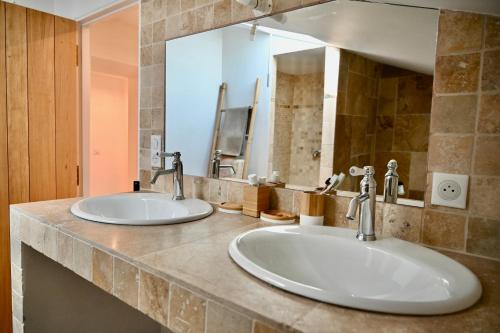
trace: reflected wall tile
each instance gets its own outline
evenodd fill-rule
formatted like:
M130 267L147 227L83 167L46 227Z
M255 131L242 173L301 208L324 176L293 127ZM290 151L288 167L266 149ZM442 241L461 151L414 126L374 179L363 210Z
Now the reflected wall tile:
M430 115L399 115L395 118L394 131L394 135L393 150L398 151L424 152L428 150L428 143L430 120Z
M394 237L413 242L420 242L422 215L423 210L421 208L405 207L394 204L385 204L383 211L383 224L382 231L384 236L389 237Z

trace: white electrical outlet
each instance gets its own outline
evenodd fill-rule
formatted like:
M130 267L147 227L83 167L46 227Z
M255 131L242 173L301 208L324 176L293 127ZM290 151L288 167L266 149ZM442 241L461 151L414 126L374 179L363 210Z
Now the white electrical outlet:
M439 173L435 172L433 175L433 180L431 204L436 205L466 209L466 204L468 181L469 176L463 175Z
M151 166L154 168L161 168L162 165L160 156L161 152L161 135L151 135L150 147L151 155Z

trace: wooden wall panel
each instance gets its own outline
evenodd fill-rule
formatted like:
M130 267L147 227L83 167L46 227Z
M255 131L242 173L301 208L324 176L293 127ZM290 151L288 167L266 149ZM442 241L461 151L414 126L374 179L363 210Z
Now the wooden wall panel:
M28 92L29 114L29 153L30 175L30 201L56 199L55 130L55 87L54 74L55 70L54 47L54 16L34 10L28 9L27 31L28 41Z
M10 290L11 286L10 271L10 244L9 211L8 207L9 201L8 172L7 110L6 105L6 65L5 42L5 7L3 2L0 2L0 245L0 321L0 332L10 332L12 328L12 320L10 320L11 308L11 294Z
M5 4L6 26L6 59L7 105L8 127L8 142L9 148L8 152L9 162L9 198L11 204L25 202L29 202L29 156L28 133L28 112L27 89L27 51L26 28L26 9L15 5Z
M55 63L57 64L55 68L55 86L56 144L56 158L57 188L56 190L57 198L64 198L73 197L77 195L77 121L77 71L76 67L77 55L76 40L77 42L77 29L76 22L58 17L55 17Z

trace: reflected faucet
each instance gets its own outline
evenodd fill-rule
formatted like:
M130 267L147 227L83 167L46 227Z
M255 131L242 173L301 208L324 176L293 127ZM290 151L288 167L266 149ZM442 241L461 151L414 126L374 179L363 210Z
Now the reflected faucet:
M376 182L374 178L375 171L373 166L366 166L362 169L354 166L350 168L349 172L351 176L364 176L360 184L360 194L352 199L349 205L346 218L353 221L356 217L356 212L359 206L359 221L358 232L356 236L357 239L363 241L372 241L376 240L374 228L375 224L376 190Z
M236 172L233 166L231 165L221 165L220 157L222 153L222 151L220 150L216 150L214 154L214 157L212 161L212 168L211 172L212 178L217 179L219 178L220 174L220 169L227 168L232 170L232 174L236 174Z
M158 178L163 175L173 174L173 200L184 200L185 198L183 192L183 165L181 159L180 161L181 154L180 152L168 153L164 152L160 154L160 158L173 157L172 165L172 169L161 169L157 170L151 181L151 184L155 184Z

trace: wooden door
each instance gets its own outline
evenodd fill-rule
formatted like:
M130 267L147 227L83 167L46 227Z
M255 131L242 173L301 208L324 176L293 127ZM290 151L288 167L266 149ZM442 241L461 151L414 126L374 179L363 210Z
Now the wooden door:
M0 1L0 261L0 332L11 332L12 328L11 306L9 204L51 199L72 197L77 194L77 88L77 24L73 21Z

